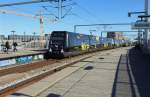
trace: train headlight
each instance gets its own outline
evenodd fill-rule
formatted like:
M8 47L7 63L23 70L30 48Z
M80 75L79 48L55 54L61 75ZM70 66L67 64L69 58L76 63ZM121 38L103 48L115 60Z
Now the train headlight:
M65 50L61 49L61 53L64 53L64 51Z
M52 49L50 47L49 52L52 52Z

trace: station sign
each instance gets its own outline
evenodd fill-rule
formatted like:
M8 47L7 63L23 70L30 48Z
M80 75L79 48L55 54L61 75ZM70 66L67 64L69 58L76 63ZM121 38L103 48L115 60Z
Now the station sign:
M150 22L134 22L136 23L131 23L131 28L134 29L150 29Z

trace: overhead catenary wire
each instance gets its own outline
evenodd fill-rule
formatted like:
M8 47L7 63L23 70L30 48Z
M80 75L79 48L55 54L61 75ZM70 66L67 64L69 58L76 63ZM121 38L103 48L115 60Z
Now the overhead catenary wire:
M73 11L71 11L67 13L67 15L71 15L76 17L81 20L85 22L91 23L92 21L91 22L88 18L87 20L86 18L81 16L77 14L72 12ZM65 10L66 10L66 9L65 8ZM66 15L65 14L65 16L66 16Z
M103 21L101 20L95 15L86 8L75 2L74 3L75 5L87 14L92 17L94 17L92 18L96 21L100 21L98 22L102 21L101 22Z
M85 22L87 22L91 23L92 22L88 19L84 18L81 16L77 14L73 13L71 14L76 17Z

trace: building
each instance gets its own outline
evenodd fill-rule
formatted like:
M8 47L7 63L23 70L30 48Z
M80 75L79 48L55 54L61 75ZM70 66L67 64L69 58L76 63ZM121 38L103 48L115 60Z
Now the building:
M6 40L6 37L4 35L0 35L0 40Z
M29 42L33 40L40 40L41 37L38 35L8 35L8 40L13 40L23 42ZM45 36L44 37L43 35L42 40L45 40Z
M7 39L4 35L0 35L0 43L5 42Z
M115 39L120 40L124 39L123 32L107 32L107 38L111 38Z

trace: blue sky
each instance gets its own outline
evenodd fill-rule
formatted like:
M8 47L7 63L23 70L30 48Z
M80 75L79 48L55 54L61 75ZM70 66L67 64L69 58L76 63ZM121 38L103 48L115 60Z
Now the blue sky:
M49 33L54 30L62 30L73 31L73 26L77 24L92 24L97 23L95 24L102 23L127 23L134 22L136 17L138 17L136 15L130 18L126 14L130 11L143 11L144 7L144 0L73 0L72 2L76 2L78 4L73 6L72 5L72 10L64 19L57 21L59 22L54 23L50 21L53 17L47 16L44 22L44 27L45 33ZM31 34L36 31L38 35L40 30L40 28L39 21L28 17L24 17L12 15L4 15L0 14L0 34L6 34L6 35L11 33L10 30L15 30L17 35L18 34L23 34L24 30L27 34ZM18 6L6 7L0 8L0 9L11 10L12 10L16 11L20 13L37 14L40 10L44 10L44 13L52 13L57 15L57 10L54 8L48 7L49 11L45 11L41 6L45 5L47 6L52 5L52 6L57 4L43 3L38 4L24 5ZM101 30L103 30L103 27L82 27L84 28L79 28L77 31L80 33L84 33L89 34L89 30L96 30L98 31L93 34L99 35ZM119 27L121 26L110 26L112 27L107 27L107 30L130 30L130 26ZM0 3L5 3L25 1L32 1L30 0L0 0ZM65 14L65 10L64 8L64 12ZM69 9L69 6L68 8L65 9ZM67 2L70 3L72 3L71 2Z

